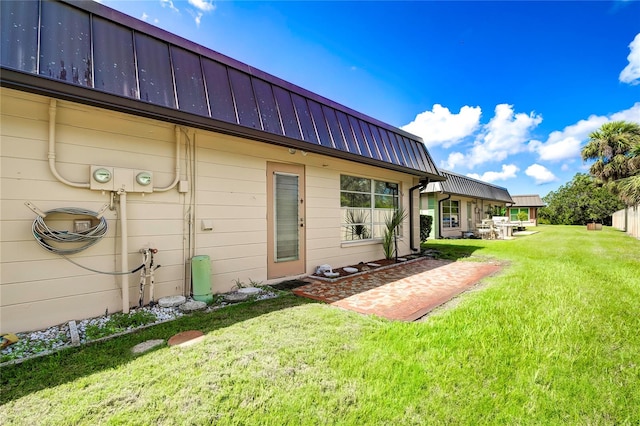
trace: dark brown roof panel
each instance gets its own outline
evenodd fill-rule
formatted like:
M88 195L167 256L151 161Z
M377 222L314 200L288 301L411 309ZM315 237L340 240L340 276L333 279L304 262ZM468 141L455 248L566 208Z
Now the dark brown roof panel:
M453 194L473 198L510 203L514 202L507 189L499 186L484 182L465 176L460 175L449 171L440 170L441 174L446 177L446 181L431 183L421 192L441 192L449 194Z
M177 122L190 115L197 116L186 120L200 126L243 136L253 135L262 141L299 148L410 173L439 180L439 172L420 138L204 47L92 1L76 0L49 1L0 1L1 32L0 65L11 72L1 75L2 85L106 107L146 116L165 117ZM161 108L177 111L172 113Z

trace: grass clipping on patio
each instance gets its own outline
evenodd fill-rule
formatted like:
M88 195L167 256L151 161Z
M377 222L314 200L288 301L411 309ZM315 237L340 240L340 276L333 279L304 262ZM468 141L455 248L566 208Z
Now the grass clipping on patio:
M2 368L1 417L3 424L357 424L637 424L640 420L640 333L640 265L635 255L640 251L640 242L608 228L600 233L589 233L581 227L538 227L540 233L511 241L443 240L428 245L442 250L505 260L511 265L498 275L488 279L482 289L464 294L455 309L443 310L420 323L393 322L353 313L290 296L194 315L123 337ZM130 348L143 340L168 337L187 328L205 331L203 342L184 348L163 347L139 356L131 355Z

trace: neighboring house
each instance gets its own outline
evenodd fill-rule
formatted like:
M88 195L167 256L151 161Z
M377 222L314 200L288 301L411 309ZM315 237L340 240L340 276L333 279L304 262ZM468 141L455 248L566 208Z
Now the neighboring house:
M190 258L209 255L213 293L230 291L237 280L268 283L311 274L320 263L339 267L384 257L380 241L385 217L399 207L412 212L402 225L399 255L419 250L419 190L429 181L443 180L421 139L263 72L92 1L2 1L1 8L1 229L1 332L18 332L122 310L126 312L138 302L139 273L126 274L141 263L140 249L157 248L155 262L163 266L155 272L155 297L190 293ZM37 242L49 233L32 229L38 208L45 212L57 209L87 209L89 213L50 212L44 220L51 229L65 231L101 228L97 244L66 256L75 263L101 272L126 272L119 276L89 271L69 262L56 252L68 242L48 251Z
M503 216L503 212L513 201L507 189L478 180L441 169L441 173L447 180L439 182L431 182L422 190L421 201L421 214L433 216L433 223L430 238L462 237L465 232L472 232L476 229L476 225L484 219L496 216Z
M509 217L512 222L518 222L518 213L523 212L527 214L528 218L525 222L526 225L537 226L537 212L539 208L547 206L541 199L539 195L535 194L533 195L513 195L512 197L514 204L509 209Z

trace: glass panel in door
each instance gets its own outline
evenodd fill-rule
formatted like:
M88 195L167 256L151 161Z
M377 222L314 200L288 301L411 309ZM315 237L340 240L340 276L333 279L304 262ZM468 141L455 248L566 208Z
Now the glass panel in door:
M275 172L273 176L274 180L275 204L275 208L274 212L275 218L275 262L283 262L297 260L299 259L298 193L299 187L299 176Z
M305 250L304 193L305 187L304 166L293 164L267 163L267 191L268 199L267 212L268 230L267 267L267 274L269 279L304 274L306 269L305 262Z

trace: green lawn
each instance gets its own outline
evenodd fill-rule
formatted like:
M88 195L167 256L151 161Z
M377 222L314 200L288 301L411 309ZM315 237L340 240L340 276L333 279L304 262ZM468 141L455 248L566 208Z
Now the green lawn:
M1 368L0 424L254 424L258 425L309 424L397 425L412 424L513 424L640 425L640 242L615 230L587 231L585 227L544 226L537 234L510 241L444 240L427 244L454 257L470 253L459 261L498 259L508 265L501 273L486 280L482 286L461 296L454 307L440 309L422 322L400 323L353 313L288 296L184 318L122 337ZM207 333L204 342L185 348L161 348L139 356L130 355L131 346L151 338L167 338L179 331L196 328Z

